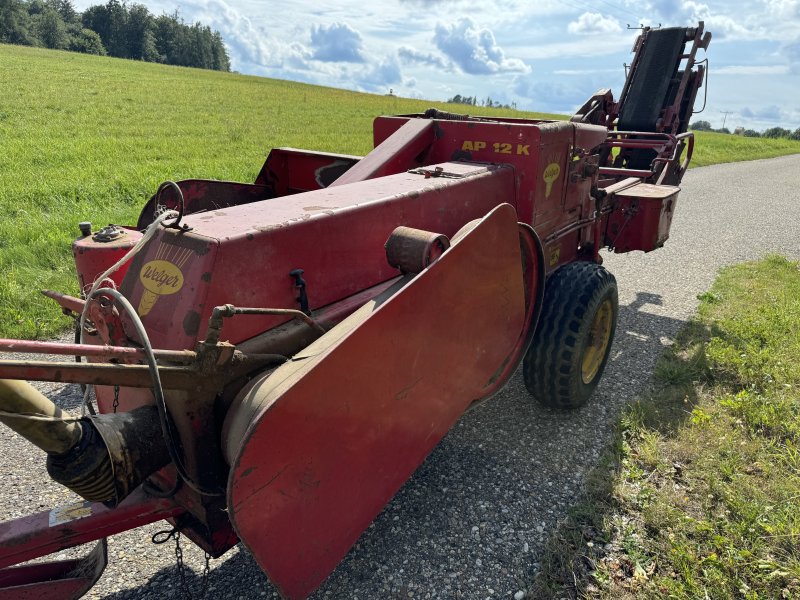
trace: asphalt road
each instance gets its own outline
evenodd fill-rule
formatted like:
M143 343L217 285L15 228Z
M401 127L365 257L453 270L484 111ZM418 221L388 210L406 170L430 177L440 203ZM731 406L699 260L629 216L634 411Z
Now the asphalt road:
M800 185L800 154L790 157L693 169L685 176L670 239L664 248L650 254L606 255L605 264L617 276L620 292L620 317L610 363L590 405L571 413L543 409L529 399L518 373L500 395L465 415L370 527L313 598L410 598L475 599L520 597L536 571L544 542L581 491L584 476L596 463L621 408L648 387L655 361L696 307L696 296L710 285L721 266L777 252L800 259ZM119 600L182 597L172 543L154 547L149 537L164 526L157 524L111 538L109 545L109 567L88 597ZM5 428L0 428L1 474L0 519L46 509L73 500L72 495L47 479L42 454ZM211 563L208 598L252 599L278 596L246 550L237 548ZM203 554L188 542L183 546L190 585L199 586ZM50 386L48 390L65 407L77 406L75 386Z

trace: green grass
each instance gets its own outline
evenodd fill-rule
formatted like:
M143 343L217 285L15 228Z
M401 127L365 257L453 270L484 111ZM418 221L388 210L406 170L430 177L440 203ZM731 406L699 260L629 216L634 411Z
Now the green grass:
M710 132L695 132L695 146L696 150L693 155L691 165L695 167L730 162L769 158L790 154L800 153L800 141L782 138L778 139L754 138Z
M4 216L0 230L0 337L50 337L68 325L57 306L37 293L43 287L76 294L78 290L70 250L71 241L78 235L77 222L90 219L95 225L134 223L141 207L162 181L196 177L253 182L271 147L287 146L361 155L372 149L371 124L376 115L418 112L432 106L431 102L357 93L277 80L0 44L0 210ZM483 114L521 114L502 110L480 109Z
M763 261L725 268L709 292L702 295L699 312L657 367L658 391L629 407L622 416L614 443L590 478L587 493L551 541L543 569L534 586L536 597L660 598L763 599L800 597L800 402L800 265L772 255Z
M0 210L4 216L0 230L0 336L34 338L51 337L68 325L54 304L37 293L42 287L77 294L70 249L79 221L90 220L97 225L134 223L142 205L164 179L202 178L253 181L271 147L288 146L361 155L371 150L371 122L376 115L415 112L444 103L356 93L291 82L0 44ZM729 136L704 135L698 139L695 164L769 156L773 153L800 152L800 142L788 147L778 140L728 140ZM479 108L481 114L544 117L548 115Z

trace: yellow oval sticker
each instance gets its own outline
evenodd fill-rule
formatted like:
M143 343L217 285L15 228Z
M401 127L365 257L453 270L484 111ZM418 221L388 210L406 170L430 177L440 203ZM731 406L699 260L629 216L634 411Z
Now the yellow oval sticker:
M184 282L184 278L180 269L170 262L162 260L155 260L147 263L143 266L140 272L140 280L146 290L158 295L168 295L176 293L183 287Z
M543 178L546 184L545 196L548 197L551 193L553 184L559 176L560 172L560 167L558 163L553 162L548 164L543 173Z

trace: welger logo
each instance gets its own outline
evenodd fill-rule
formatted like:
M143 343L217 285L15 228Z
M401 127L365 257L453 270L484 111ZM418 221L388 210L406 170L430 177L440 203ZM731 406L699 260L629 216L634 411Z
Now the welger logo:
M164 244L161 244L156 254L156 260L149 261L142 268L139 275L139 279L143 286L144 290L138 306L138 314L143 317L149 313L160 296L175 294L184 286L184 278L181 268L192 254L190 250L171 248Z
M149 262L145 265L140 273L140 279L142 283L147 290L160 295L175 293L183 286L183 276L179 269L174 265L166 261L157 260Z
M141 270L139 278L145 289L139 303L138 312L142 317L149 313L160 296L177 293L183 286L184 278L180 269L172 263L164 260L154 260L145 264Z

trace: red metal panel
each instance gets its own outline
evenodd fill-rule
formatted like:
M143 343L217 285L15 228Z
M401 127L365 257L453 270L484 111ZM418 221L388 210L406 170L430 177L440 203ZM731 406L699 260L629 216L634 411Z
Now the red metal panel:
M436 139L426 157L427 163L448 160L483 161L494 163L506 163L514 166L516 175L516 206L520 221L534 226L537 234L543 240L588 216L593 203L589 193L594 177L593 173L585 177L577 171L572 158L577 155L586 155L606 138L606 131L604 127L566 122L482 118L477 120L435 120ZM572 233L550 245L545 266L548 272L561 265L576 259L581 240L592 237L591 225L586 225L586 231ZM378 117L373 125L376 145L394 132L407 117Z
M323 581L362 532L471 403L489 390L518 342L525 319L525 298L516 215L511 205L502 205L490 213L477 227L448 250L440 259L368 316L361 311L352 317L359 324L347 333L347 321L330 332L289 364L254 385L249 398L236 408L248 421L252 410L256 413L232 465L229 487L229 511L237 533L286 598L304 598Z
M270 185L274 190L276 196L284 196L288 194L315 190L325 188L338 178L362 158L357 156L320 152L290 148L278 148L271 151L256 180L256 184Z
M622 190L615 195L621 207L609 215L607 234L614 251L620 253L638 250L648 252L661 247L668 238L673 214L679 191L677 187L664 185L660 186L641 183Z
M229 207L273 198L275 194L271 186L224 181L192 179L176 182L182 193L184 204L183 214L191 214L197 212L212 210L217 210ZM180 206L179 198L176 190L172 187L168 186L152 197L142 209L137 224L138 229L144 229L155 220L157 204L172 210L178 210Z
M298 308L297 296L290 270L303 268L311 309L329 305L398 275L398 271L387 264L383 244L398 224L453 235L463 224L480 217L499 204L514 199L514 171L507 167L446 163L441 165L448 177L428 177L420 173L404 173L333 188L288 196L279 201L255 203L220 211L190 215L183 221L194 228L185 234L166 229L135 258L121 290L138 307L145 292L141 278L146 266L157 257L157 247L167 248L167 257L180 256L180 248L195 249L184 262L173 262L174 268L180 268L183 277L181 289L170 295L161 295L143 319L155 347L170 349L192 348L205 334L207 321L214 306L230 303L240 306L275 308ZM221 338L237 344L285 321L285 317L242 316L227 320ZM167 278L175 275L173 267L163 267ZM189 321L195 328L186 329Z

